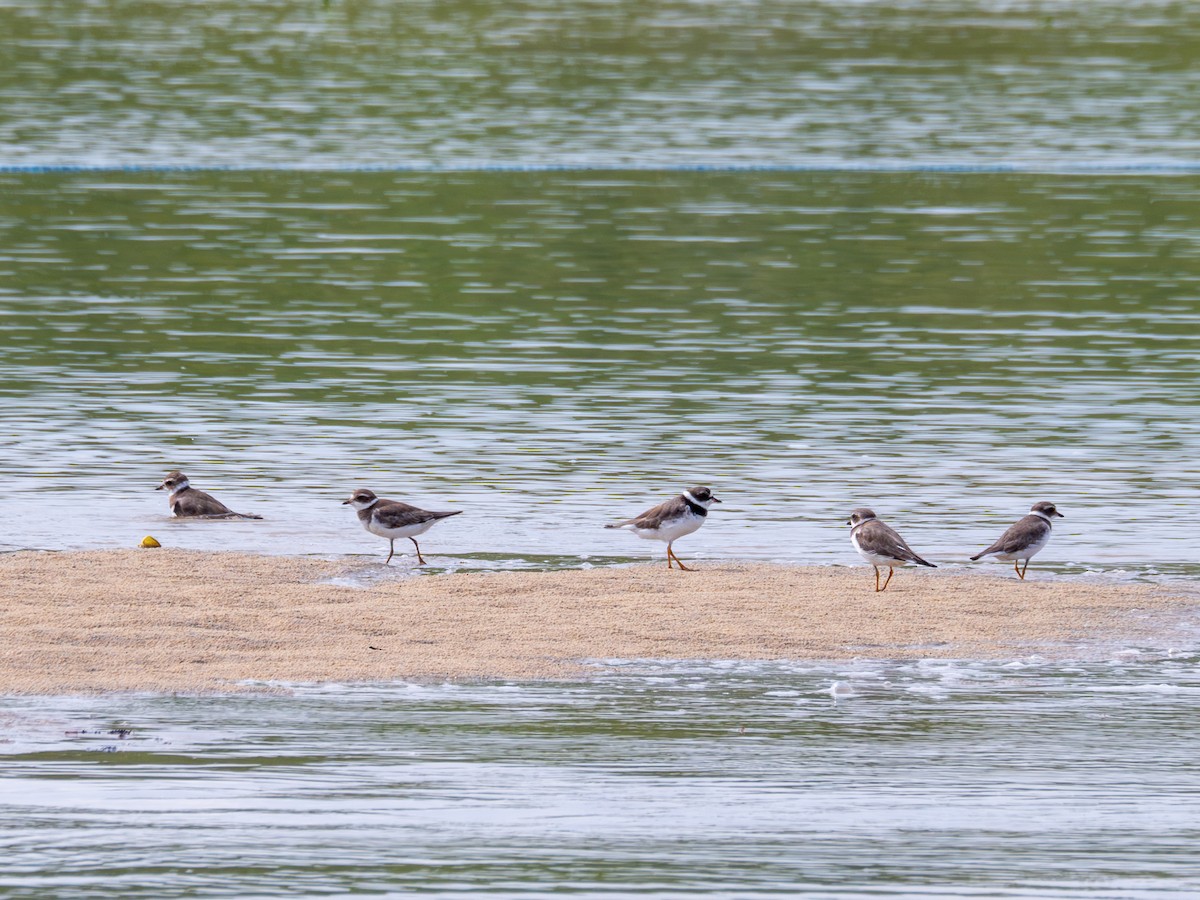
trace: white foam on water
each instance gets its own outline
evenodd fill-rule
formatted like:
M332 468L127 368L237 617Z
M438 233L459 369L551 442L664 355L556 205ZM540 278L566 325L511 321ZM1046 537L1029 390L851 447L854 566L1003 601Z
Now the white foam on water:
M835 701L846 699L857 696L857 693L852 685L842 681L834 681L829 688L829 693Z

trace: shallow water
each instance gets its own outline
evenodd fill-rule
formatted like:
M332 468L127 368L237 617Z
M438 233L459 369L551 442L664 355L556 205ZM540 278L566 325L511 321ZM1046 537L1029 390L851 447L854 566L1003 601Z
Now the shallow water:
M1185 897L1200 891L1194 848L1200 835L1194 708L1200 689L1200 659L1191 654L1118 651L1107 662L1086 664L927 662L824 665L629 663L590 683L439 685L300 689L290 696L229 698L154 697L1 701L3 756L0 891L11 897L308 896L357 893L516 896L779 896L802 890L818 896Z

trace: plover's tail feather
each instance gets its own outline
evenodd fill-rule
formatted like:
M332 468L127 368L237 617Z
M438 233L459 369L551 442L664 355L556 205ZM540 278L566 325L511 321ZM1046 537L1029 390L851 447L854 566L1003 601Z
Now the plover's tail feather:
M974 556L970 557L970 561L977 561L985 556L999 551L1003 549L1002 544L1002 540L990 546Z
M938 566L929 562L918 555L900 538L899 545L893 550L894 558L906 560L923 566L935 568Z

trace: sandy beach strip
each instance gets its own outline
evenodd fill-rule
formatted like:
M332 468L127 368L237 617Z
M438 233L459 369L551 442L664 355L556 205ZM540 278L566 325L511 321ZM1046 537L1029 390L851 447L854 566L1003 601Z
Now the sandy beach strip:
M998 566L994 575L899 571L887 593L875 594L871 568L797 567L761 564L698 563L696 572L670 571L660 565L559 571L405 576L371 561L273 557L161 549L52 553L19 552L0 556L0 694L58 695L132 690L214 692L262 689L264 682L369 682L405 679L570 678L597 672L593 661L608 659L698 659L1001 658L1032 654L1074 658L1116 641L1158 645L1195 615L1197 595L1152 585L1116 585L1051 579L1034 571L1024 584Z

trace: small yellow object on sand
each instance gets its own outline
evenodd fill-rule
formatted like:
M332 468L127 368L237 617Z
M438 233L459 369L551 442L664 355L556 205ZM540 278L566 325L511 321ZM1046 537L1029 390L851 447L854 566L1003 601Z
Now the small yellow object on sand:
M140 543L140 546L146 548L157 548L161 547L161 543L152 536L146 535Z

